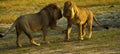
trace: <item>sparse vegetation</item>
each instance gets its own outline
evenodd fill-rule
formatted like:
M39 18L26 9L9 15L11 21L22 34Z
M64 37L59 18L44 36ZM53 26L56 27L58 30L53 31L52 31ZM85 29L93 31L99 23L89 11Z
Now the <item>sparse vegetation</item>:
M120 31L119 27L120 27L119 25L118 28L110 28L109 30L105 30L101 28L97 27L99 29L93 28L94 31L93 32L92 39L87 39L83 41L79 41L77 38L78 33L77 28L73 26L73 30L72 30L70 42L64 42L64 38L65 34L62 34L57 31L53 31L49 30L48 35L48 39L50 42L50 44L41 44L41 46L40 47L36 46L30 44L29 40L26 35L22 34L20 38L23 45L23 47L19 48L17 48L16 43L16 37L15 32L12 32L5 37L0 39L0 54L120 54ZM4 32L9 29L7 28L11 25L8 25L4 26L3 24L9 24L13 22L18 16L32 13L36 13L37 12L46 5L50 3L51 3L55 2L59 4L62 10L64 2L68 0L0 0L0 25L1 23L0 28L0 33L4 33ZM92 10L95 14L98 19L101 20L100 22L107 24L113 25L112 24L112 23L118 25L120 23L113 23L114 21L109 21L107 22L103 20L102 22L102 17L103 18L104 18L112 20L115 18L118 22L120 17L119 18L120 10L120 0L85 0L70 0L76 2L79 7L86 7ZM42 36L41 32L39 33L33 33L33 37L36 41L41 43L42 41ZM59 25L65 28L67 23L66 24L66 20L63 18L58 22L58 26ZM112 14L112 15L107 15L107 13ZM113 5L114 5L114 7L110 6ZM117 12L118 14L115 14ZM115 15L113 17L114 13ZM104 15L105 13L105 17ZM117 19L116 17L117 15ZM116 27L115 25L114 27Z
M32 13L38 12L41 8L50 3L54 3L54 2L59 4L62 9L63 7L63 3L68 0L0 0L0 23L8 23L6 24L11 23L18 17L18 16L27 14ZM120 4L120 0L88 0L90 1L86 0L70 0L76 2L78 6L86 7L95 6L99 6L114 5L119 5Z
M0 54L68 54L66 53L75 54L95 54L93 53L98 54L119 54L120 52L120 42L119 44L120 38L119 40L120 36L119 37L120 33L120 30L115 28L111 28L110 30L106 30L94 31L92 38L92 39L81 41L80 42L77 38L77 32L73 32L71 35L71 40L70 42L66 42L62 41L64 40L64 34L51 34L51 32L49 32L49 36L47 36L51 43L49 44L41 44L41 46L40 47L36 46L30 44L28 39L25 35L21 35L21 42L23 45L23 47L21 48L17 48L16 44L15 43L16 38L14 33L13 35L13 33L1 39L0 40L1 41L0 44ZM41 42L42 40L42 36L40 35L33 34L34 36L33 35L34 39L38 42Z

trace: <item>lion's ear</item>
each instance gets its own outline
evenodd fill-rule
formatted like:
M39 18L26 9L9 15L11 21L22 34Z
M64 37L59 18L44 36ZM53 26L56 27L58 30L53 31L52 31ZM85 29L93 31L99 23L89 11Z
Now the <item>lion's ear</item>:
M67 4L70 6L73 4L70 2Z
M67 1L66 3L65 1L65 5L70 6L72 5L72 2L71 1Z

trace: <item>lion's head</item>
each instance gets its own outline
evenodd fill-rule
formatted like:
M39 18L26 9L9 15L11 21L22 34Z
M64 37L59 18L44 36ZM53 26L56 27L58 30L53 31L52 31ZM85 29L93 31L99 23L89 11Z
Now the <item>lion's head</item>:
M62 18L62 13L60 9L56 3L53 3L49 4L44 8L41 10L45 10L48 14L50 17L50 18L54 18L56 20Z
M74 3L70 1L66 1L64 4L63 16L65 16L67 18L73 18L75 14L75 9L74 11L75 7L75 4Z

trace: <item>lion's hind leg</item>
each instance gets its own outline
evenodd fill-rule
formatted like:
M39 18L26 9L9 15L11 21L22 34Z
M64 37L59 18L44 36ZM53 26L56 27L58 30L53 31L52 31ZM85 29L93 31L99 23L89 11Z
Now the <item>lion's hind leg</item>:
M88 27L89 31L89 35L88 38L90 39L92 35L92 27L93 19L92 16L88 22L88 25L89 29Z
M16 32L17 38L16 43L18 47L22 47L22 44L21 46L19 38L21 34L21 30L20 29L16 27Z
M29 28L25 29L24 29L23 33L24 32L27 36L30 40L30 42L34 45L39 46L41 45L33 40L33 39Z
M89 34L88 38L90 39L92 35L92 27L93 26L89 25Z

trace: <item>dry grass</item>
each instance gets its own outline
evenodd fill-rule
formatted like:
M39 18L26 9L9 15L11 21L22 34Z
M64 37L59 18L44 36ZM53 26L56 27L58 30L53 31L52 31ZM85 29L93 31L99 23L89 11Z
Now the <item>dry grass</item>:
M54 3L54 2L59 4L62 9L63 7L63 5L65 1L68 1L66 0L1 0L0 3L0 23L8 23L6 24L11 23L15 20L16 20L17 17L21 15L30 14L28 13L33 13L37 12L46 5L50 3ZM70 0L76 2L78 6L84 6L85 7L90 6L94 6L109 5L115 5L120 4L120 0L88 0L90 1L86 0Z
M69 42L63 42L65 34L61 34L55 31L49 31L48 34L48 40L52 43L50 44L41 44L41 46L40 47L34 46L30 44L28 39L25 34L24 36L23 33L20 38L21 42L23 45L23 47L19 48L17 48L15 43L16 39L16 37L15 32L12 32L5 37L0 39L0 54L120 54L120 29L118 28L110 28L110 30L105 30L93 31L92 39L81 41L80 42L77 38L78 32L75 30L78 30L73 28L74 32L71 33L71 41ZM68 0L0 0L0 23L12 23L18 16L26 14L33 13L37 12L46 5L50 3L57 2L60 6L62 10L63 6L63 3ZM90 7L88 8L93 9L93 12L100 14L105 13L105 11L108 12L112 10L113 11L119 11L120 7L115 6L114 8L109 8L109 5L118 5L120 4L120 0L87 0L70 0L76 2L79 7L83 6L86 7ZM42 42L42 39L41 32L39 33L33 33L33 38L38 42ZM58 24L64 27L65 27L67 23L64 23L64 21L66 22L63 18ZM5 28L0 28L0 33L4 33L7 29ZM103 7L106 5L108 5L107 7ZM99 12L101 13L98 13Z
M41 44L41 46L40 47L32 45L30 43L27 37L25 36L27 35L22 34L20 38L21 42L21 45L22 43L23 47L19 48L16 47L16 42L15 44L16 38L15 32L12 32L5 37L0 39L1 43L0 41L0 54L120 54L120 48L119 44L120 46L119 40L120 42L120 29L118 28L111 28L108 30L103 30L102 28L98 28L98 30L97 31L93 31L92 39L87 39L83 41L79 41L77 37L78 36L78 32L77 29L73 29L75 28L74 26L72 31L75 31L71 33L71 37L70 42L65 42L63 41L64 39L65 34L61 34L55 31L49 31L48 34L47 38L50 42L50 44ZM42 41L43 36L42 36L41 32L37 33L33 33L33 36L32 37L39 43L43 42ZM0 28L0 32L3 33L8 29L5 28ZM67 23L63 23L62 21L62 25Z

